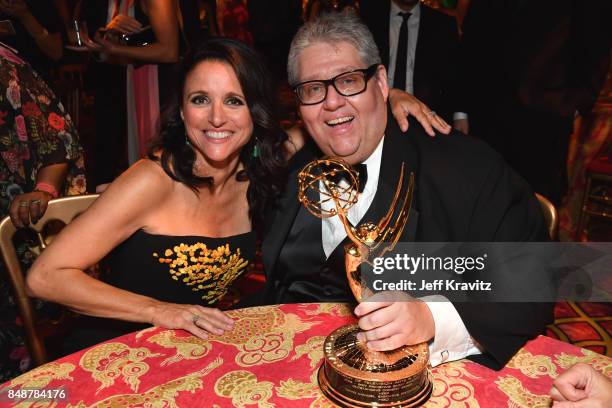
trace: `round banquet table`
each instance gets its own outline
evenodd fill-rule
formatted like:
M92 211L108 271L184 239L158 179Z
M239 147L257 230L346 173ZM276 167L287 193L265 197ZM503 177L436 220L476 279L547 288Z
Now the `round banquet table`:
M222 336L212 336L207 340L201 340L182 330L170 330L153 327L105 342L36 368L0 386L0 406L39 407L238 407L333 407L322 395L317 387L316 374L323 357L322 345L326 335L338 327L355 321L349 306L343 304L315 303L246 308L227 312L236 320L235 328ZM549 407L550 401L547 395L554 378L577 362L586 362L608 376L612 376L612 359L541 335L523 347L502 370L497 372L467 360L446 363L433 368L434 388L426 407ZM31 398L19 399L14 397L16 390L54 391L62 389L64 398L49 400ZM7 398L11 390L14 398Z

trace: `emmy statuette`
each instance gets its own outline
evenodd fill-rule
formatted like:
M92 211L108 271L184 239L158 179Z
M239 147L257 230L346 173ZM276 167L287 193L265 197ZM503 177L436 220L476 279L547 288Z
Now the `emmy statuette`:
M338 328L327 337L324 343L324 362L318 373L319 386L325 396L337 405L345 407L415 407L424 404L431 396L432 384L428 367L429 351L426 343L401 347L394 350L383 352L369 350L364 343L358 342L356 335L360 330L356 323ZM408 220L414 188L414 172L405 177L403 164L395 194L387 214L376 224L367 221L354 227L348 219L348 211L358 200L358 177L350 165L341 159L328 157L310 162L298 175L299 191L298 198L308 211L318 218L339 217L351 242L345 246L345 267L350 288L357 301L361 302L373 294L362 279L359 266L392 250L399 239Z

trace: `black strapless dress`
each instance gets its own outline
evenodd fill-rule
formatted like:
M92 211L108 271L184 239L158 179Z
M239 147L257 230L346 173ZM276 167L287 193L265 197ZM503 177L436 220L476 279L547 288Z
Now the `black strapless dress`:
M197 236L178 236L156 235L139 230L110 253L107 258L110 272L106 282L116 287L166 302L188 304L197 304L213 307L230 291L234 282L244 273L255 257L256 244L255 233L251 232L228 237L216 238ZM85 316L81 316L77 321L75 328L65 340L63 349L67 354L127 333L145 328L147 324L129 322Z

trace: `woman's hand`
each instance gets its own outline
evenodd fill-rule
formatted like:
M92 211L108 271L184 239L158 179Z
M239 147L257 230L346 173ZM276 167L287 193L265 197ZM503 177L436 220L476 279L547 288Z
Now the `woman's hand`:
M129 34L140 31L142 28L142 24L137 20L132 17L125 15L120 15L115 16L107 25L106 28L107 30L117 32L121 34Z
M88 37L83 38L83 43L89 50L94 52L108 54L112 54L113 50L114 43L106 38L107 37L105 33L98 31L95 35L93 40Z
M63 56L63 46L61 36L59 32L49 33L45 27L32 15L25 0L0 0L0 11L19 20L29 34L34 40L41 51L53 60L57 61Z
M34 191L27 193L21 194L15 197L9 209L9 214L13 223L18 228L29 227L30 223L35 224L43 216L46 211L48 203L52 198L51 194L45 191Z
M169 303L160 303L149 308L147 312L147 316L152 316L150 320L153 325L170 329L183 329L188 331L201 339L207 339L210 334L218 335L222 335L227 331L233 329L234 321L220 310L196 305L188 305Z
M415 117L421 124L427 133L431 136L435 136L434 128L443 134L447 134L451 131L451 127L445 121L418 99L412 95L400 90L392 88L389 93L389 98L392 112L402 131L404 132L408 130L409 124L407 118L409 114Z

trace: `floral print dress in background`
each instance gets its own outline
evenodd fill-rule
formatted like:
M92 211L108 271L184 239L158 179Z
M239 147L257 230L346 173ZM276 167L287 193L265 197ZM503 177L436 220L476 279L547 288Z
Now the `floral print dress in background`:
M8 213L12 199L23 192L28 192L34 190L38 170L48 165L68 162L70 165L63 191L64 195L84 194L86 190L82 149L78 140L77 132L63 106L40 76L11 49L0 43L0 215L3 219ZM9 379L30 368L30 360L25 344L21 322L11 295L11 288L7 281L3 263L0 260L0 383ZM30 266L34 257L28 241L32 242L23 231L25 241L18 246L18 252L24 271ZM34 305L38 314L45 311L44 302L36 301Z

